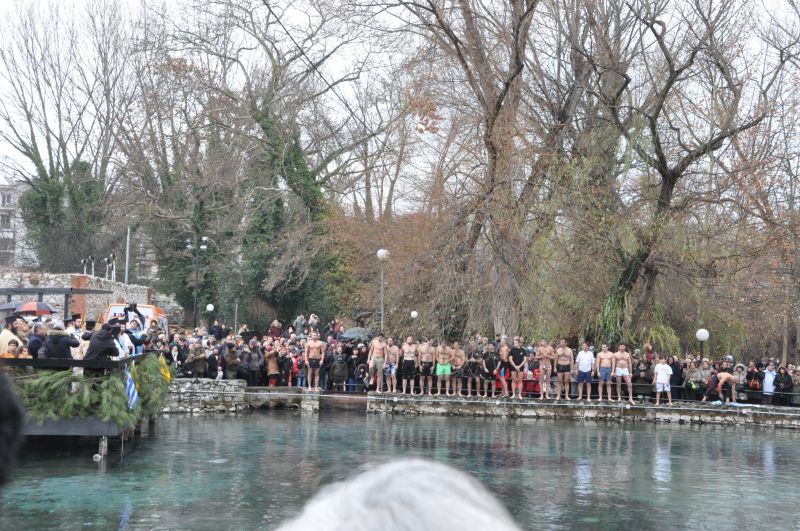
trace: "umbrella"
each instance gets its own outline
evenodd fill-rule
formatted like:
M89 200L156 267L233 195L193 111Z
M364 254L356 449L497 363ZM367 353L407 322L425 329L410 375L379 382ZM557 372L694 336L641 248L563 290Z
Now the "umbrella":
M16 313L25 314L43 315L56 313L56 309L47 303L34 301L32 302L28 302L21 305L16 308Z
M372 332L368 329L360 327L354 327L347 330L340 335L339 338L344 341L351 341L369 342L372 336Z
M8 302L1 305L0 306L0 311L9 312L14 311L17 307L21 305L21 303L17 302Z
M358 320L362 320L373 315L374 312L369 310L359 310L355 315L354 319Z

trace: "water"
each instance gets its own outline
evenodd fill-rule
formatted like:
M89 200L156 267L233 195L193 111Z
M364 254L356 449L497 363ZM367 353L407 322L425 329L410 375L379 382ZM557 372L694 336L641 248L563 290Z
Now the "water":
M478 477L505 504L524 529L603 528L672 529L800 528L800 496L795 478L800 470L799 433L789 431L675 426L601 424L526 420L422 417L390 417L324 413L317 418L285 410L234 418L174 418L159 420L156 436L139 441L121 458L114 452L105 471L89 459L94 449L83 446L81 457L43 454L41 450L29 453L1 497L0 529L30 530L35 529L269 529L295 513L322 485L348 477L366 463L386 461L396 457L423 457L454 465Z

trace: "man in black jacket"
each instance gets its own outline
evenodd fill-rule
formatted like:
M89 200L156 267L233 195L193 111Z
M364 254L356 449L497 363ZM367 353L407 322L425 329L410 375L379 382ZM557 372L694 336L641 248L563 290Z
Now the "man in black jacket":
M120 325L113 325L105 323L100 330L92 334L86 354L85 359L89 360L93 359L106 360L119 355L116 339L120 332Z
M28 351L32 358L37 359L40 350L47 336L47 328L45 324L41 323L36 323L33 328L33 332L29 338L28 343Z
M70 347L80 347L80 341L69 333L65 331L63 322L58 321L53 324L52 330L48 331L44 344L44 349L46 353L46 357L50 359L72 359Z

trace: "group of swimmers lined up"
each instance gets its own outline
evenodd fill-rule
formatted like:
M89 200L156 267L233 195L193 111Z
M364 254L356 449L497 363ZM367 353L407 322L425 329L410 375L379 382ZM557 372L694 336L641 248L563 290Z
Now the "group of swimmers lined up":
M466 354L457 341L451 344L426 340L418 343L410 336L401 346L395 345L391 337L387 341L380 333L370 344L368 359L370 385L375 384L377 393L383 393L383 373L386 377L387 393L397 393L397 380L402 380L401 393L415 395L415 377L420 376L420 394L441 395L443 383L446 396L461 396L465 379L467 396L472 395L473 383L478 397L495 396L499 380L501 396L522 399L524 375L535 365L539 367L540 399L560 399L563 391L564 399L570 400L569 387L573 374L578 380L578 400L582 400L585 386L587 400L591 401L590 395L592 378L596 376L599 380L599 401L603 401L603 387L605 383L608 400L614 402L611 391L612 375L617 377L617 396L622 398L621 387L623 383L627 386L629 402L633 403L632 368L631 356L622 343L614 353L604 343L596 356L585 342L576 356L563 338L555 348L543 339L532 352L523 347L521 338L514 338L510 346L504 338L496 345L490 342L481 343ZM551 377L555 369L556 376L555 397L551 395ZM436 375L436 393L433 393L433 379ZM510 390L507 379L510 375Z

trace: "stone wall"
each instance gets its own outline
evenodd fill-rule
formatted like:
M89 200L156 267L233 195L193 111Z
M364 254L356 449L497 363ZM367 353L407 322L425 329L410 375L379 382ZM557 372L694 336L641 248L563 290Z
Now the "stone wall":
M435 397L411 398L371 394L368 398L367 412L375 413L430 415L514 417L556 419L560 418L622 422L657 422L695 424L739 425L792 428L800 429L800 409L747 405L738 407L696 403L683 403L670 407L638 404L634 405L605 403L601 404L525 401L520 403L512 400L439 398Z
M170 395L161 413L165 414L176 413L197 414L220 413L244 413L263 408L295 408L305 412L315 413L319 412L319 394L301 389L284 387L262 388L248 388L244 380L174 379L170 386Z
M154 296L150 287L111 281L90 275L74 274L56 274L36 272L2 272L0 276L0 287L7 288L83 288L107 290L112 292L108 294L74 295L70 297L70 313L79 313L89 318L97 319L102 317L107 305L112 303L127 302L136 302L144 304L151 304ZM64 295L44 295L43 301L58 309L58 317L63 317ZM35 294L32 295L12 295L12 300L18 302L25 302L38 299ZM0 303L6 303L5 296Z
M174 379L170 385L170 394L165 405L162 409L162 413L184 413L191 414L214 413L236 413L250 410L244 402L244 391L246 387L246 382L242 380L224 380L218 381L210 379Z

